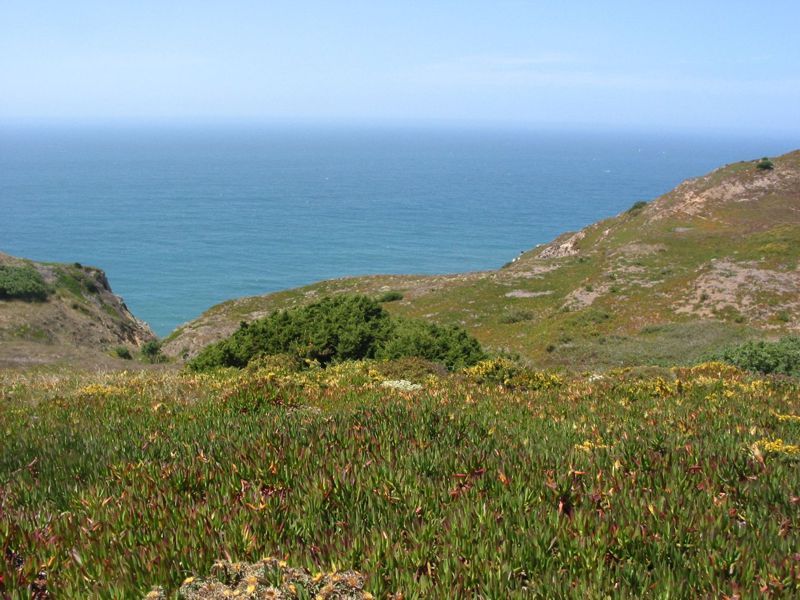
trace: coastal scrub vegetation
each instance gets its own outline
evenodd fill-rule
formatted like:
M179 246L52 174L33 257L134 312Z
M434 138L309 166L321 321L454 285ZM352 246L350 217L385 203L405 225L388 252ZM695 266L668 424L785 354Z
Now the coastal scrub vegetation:
M769 158L765 157L758 161L756 165L759 170L773 170L774 166L773 162Z
M772 373L788 375L800 376L800 336L786 336L775 342L761 341L750 341L740 345L731 347L719 353L716 358L746 370L768 374Z
M40 273L33 267L29 265L20 266L0 265L0 299L14 299L32 301L45 301L49 293L49 289Z
M279 354L292 354L306 361L323 365L350 360L377 358L387 359L414 356L441 363L452 369L473 364L486 357L479 343L462 328L456 326L438 325L419 320L405 319L391 316L374 299L359 295L339 295L325 298L307 306L275 312L266 317L249 323L243 322L235 333L228 338L207 347L188 365L191 370L199 371L219 367L245 367L251 360L260 356Z
M127 360L132 360L133 357L131 353L129 348L125 346L116 346L113 350L113 355L120 359Z
M403 299L404 297L402 293L397 291L387 291L378 296L378 302L383 303L399 301Z
M351 576L362 598L545 597L798 597L796 524L800 518L800 384L793 378L755 375L719 362L643 373L624 370L585 374L537 373L496 358L453 373L437 373L419 361L418 384L403 383L408 360L347 362L297 371L297 357L254 360L247 368L208 372L0 373L0 551L0 596L30 597L31 583L59 598L140 598L158 586L152 597L191 597L212 574L244 598L266 597L270 587L308 598ZM281 579L287 565L305 570L288 584Z
M158 340L150 340L142 345L141 352L142 359L146 362L153 364L163 362L167 359L162 353L161 342Z
M648 201L636 201L626 212L629 214L635 214L639 212L643 209L648 205Z

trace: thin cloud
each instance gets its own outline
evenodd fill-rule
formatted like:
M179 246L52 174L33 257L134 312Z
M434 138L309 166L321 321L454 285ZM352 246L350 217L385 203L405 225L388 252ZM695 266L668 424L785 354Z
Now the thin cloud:
M451 60L431 63L418 67L419 73L429 73L433 74L446 73L456 74L472 72L476 73L535 70L547 66L579 64L578 58L572 55L560 53L546 53L541 55L531 56L512 56L480 55L466 56Z
M622 73L606 69L602 65L594 64L571 55L554 53L531 57L489 56L470 56L451 61L431 63L399 75L400 79L419 85L435 87L513 87L518 88L547 87L631 90L641 92L693 92L700 91L726 93L749 92L787 94L800 94L800 79L794 78L735 79L724 77L712 77L673 72Z

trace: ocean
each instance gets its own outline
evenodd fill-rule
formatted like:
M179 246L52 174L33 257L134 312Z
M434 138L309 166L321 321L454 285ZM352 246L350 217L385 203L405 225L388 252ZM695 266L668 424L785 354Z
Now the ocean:
M222 300L284 289L334 277L376 273L443 273L497 268L525 250L664 193L683 180L730 162L786 152L800 145L796 140L752 137L617 133L589 133L452 127L282 126L154 126L0 127L0 251L37 260L79 262L106 270L113 290L124 298L130 309L162 336Z

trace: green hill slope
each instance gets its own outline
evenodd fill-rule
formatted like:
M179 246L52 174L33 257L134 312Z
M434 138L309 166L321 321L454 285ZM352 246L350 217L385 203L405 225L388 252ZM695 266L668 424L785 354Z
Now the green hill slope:
M375 276L337 279L278 293L229 301L216 306L170 335L164 348L167 354L185 358L193 356L204 346L232 333L242 320L253 320L279 308L299 305L329 294L357 292L378 295L393 290L404 298L385 305L393 313L464 326L489 348L514 352L545 366L602 367L629 364L671 364L693 360L722 345L753 337L775 336L800 329L800 150L773 159L773 169L760 169L754 161L731 164L685 183L653 201L531 250L499 270L439 276Z

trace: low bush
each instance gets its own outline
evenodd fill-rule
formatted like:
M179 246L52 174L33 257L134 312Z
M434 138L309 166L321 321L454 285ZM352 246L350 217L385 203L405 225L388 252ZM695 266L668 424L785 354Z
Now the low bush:
M42 301L46 300L49 292L48 288L41 274L33 266L15 266L5 265L0 267L0 299L14 299L30 301Z
M130 351L127 347L123 346L115 347L113 351L115 356L121 359L127 360L131 360L132 356Z
M756 167L760 170L773 170L774 166L773 162L766 157L765 157L757 162Z
M562 377L554 373L538 371L525 367L507 358L500 357L481 361L474 365L464 369L463 373L470 381L481 384L500 385L511 389L534 390L548 389L561 386L564 382Z
M164 362L165 358L161 351L161 342L158 340L152 340L147 342L142 346L141 353L143 360L152 364Z
M198 371L219 367L244 367L255 358L277 354L287 354L322 365L350 360L378 358L392 359L408 356L416 356L444 364L451 369L473 364L485 356L479 344L460 327L435 325L420 321L391 317L374 299L357 295L341 295L325 298L318 302L304 307L276 312L251 323L242 323L237 331L228 338L205 348L189 365L190 369Z
M473 366L464 370L464 374L473 382L483 384L494 384L505 385L510 383L511 379L519 374L522 370L521 366L511 360L504 358L495 358L481 361Z
M387 291L379 296L377 300L378 302L383 303L398 301L403 299L403 294L399 292L395 291Z
M534 317L534 313L526 310L510 310L499 317L499 321L503 324L512 324L520 322L532 320Z
M767 374L771 373L800 376L800 336L787 336L776 342L752 341L721 351L715 358L743 369Z
M483 359L485 355L478 341L459 326L441 326L420 320L398 319L389 338L382 344L377 353L378 358L394 359L413 356L444 364L449 369L453 370L474 364Z
M645 201L636 201L626 212L629 214L636 214L649 204Z

